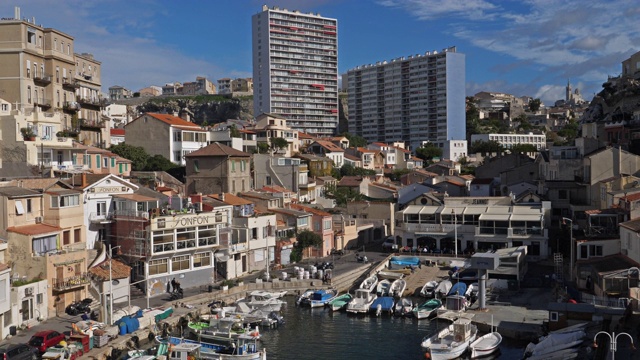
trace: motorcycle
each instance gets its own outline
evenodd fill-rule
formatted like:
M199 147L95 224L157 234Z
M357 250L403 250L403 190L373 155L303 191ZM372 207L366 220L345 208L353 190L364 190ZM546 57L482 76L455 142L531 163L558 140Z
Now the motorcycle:
M81 300L80 302L76 301L67 306L66 310L65 308L65 313L69 315L74 316L80 314L86 314L91 312L90 304L91 304L93 300L88 298Z
M333 269L334 267L333 263L331 262L323 262L321 263L316 263L315 266L318 270L322 270Z
M335 249L332 249L330 254L333 255L337 255L341 256L344 255L344 251L343 250L339 250L334 248Z
M182 299L184 296L182 288L178 288L178 289L171 292L170 295L170 299L171 301L175 300Z
M361 255L357 254L356 253L356 258L357 262L368 263L368 259L366 255L359 256Z

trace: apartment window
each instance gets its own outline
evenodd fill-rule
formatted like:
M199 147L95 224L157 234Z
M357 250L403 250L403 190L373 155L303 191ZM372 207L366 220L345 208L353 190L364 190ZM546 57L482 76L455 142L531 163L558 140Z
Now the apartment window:
M68 44L67 47L67 54L70 55L70 44Z
M101 157L100 155L96 155L96 168L100 169L101 167Z
M193 267L196 268L206 266L210 266L211 264L211 253L209 252L205 252L203 253L198 253L194 254L193 259Z
M181 152L179 151L174 151L174 161L180 162L181 160Z
M26 199L27 213L32 213L32 199Z
M60 91L58 90L56 94L57 96L57 107L60 107Z
M184 255L186 256L178 256L173 258L172 261L172 271L189 270L190 266L189 259L189 255Z
M198 227L198 246L208 246L217 244L216 229L216 225L208 225L210 226Z
M81 229L77 228L78 229L74 229L74 243L78 243L81 242Z
M174 141L182 141L182 133L178 131L179 132L174 132Z
M54 49L57 51L58 50L57 45L57 39L54 39Z
M51 199L51 208L60 208L78 206L79 204L79 195L66 195L62 196L52 196Z
M241 163L241 172L245 172L246 168L246 160L241 160L240 165Z
M70 235L70 231L67 230L63 232L63 245L69 245L71 242Z
M235 172L236 168L236 160L231 160L231 171L234 172Z
M23 205L21 201L20 200L16 200L15 203L15 214L18 215L22 215L25 213Z
M194 168L194 172L198 173L200 171L199 168L199 162L198 160L194 160L193 164Z
M297 222L297 225L298 227L303 226L307 226L308 224L308 217L303 217L305 218L299 218Z
M27 86L27 99L29 104L33 103L32 102L31 91L31 86Z
M35 29L29 28L28 27L27 34L27 41L28 43L36 45L36 36Z
M168 259L160 259L156 260L151 260L149 263L149 275L155 275L159 274L168 273Z
M321 223L319 222L315 222L314 225L314 230L317 231L321 231Z
M266 185L272 185L271 176L266 176L265 183L266 181Z
M589 245L589 257L602 257L603 255L603 247L600 245Z
M332 224L331 220L325 220L323 221L324 225L323 229L326 230L330 230L332 228Z
M107 157L103 157L103 166L104 168L108 168L109 166L109 158Z
M30 60L27 60L26 70L26 74L27 78L30 78L31 76L31 64Z

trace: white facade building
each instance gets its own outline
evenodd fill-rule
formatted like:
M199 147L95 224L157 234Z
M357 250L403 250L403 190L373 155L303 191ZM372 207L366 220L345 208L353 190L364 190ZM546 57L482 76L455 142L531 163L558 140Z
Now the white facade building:
M531 133L527 134L498 134L494 133L492 134L473 134L471 137L471 142L472 144L477 141L482 141L486 142L491 141L496 141L505 148L509 149L515 145L520 145L529 144L535 146L537 150L542 150L546 149L546 134L535 134Z
M264 5L261 12L252 17L254 101L254 116L269 112L286 118L290 127L310 134L327 135L333 134L337 130L338 120L337 20L323 17L318 14L269 7Z
M467 140L448 140L443 143L443 156L442 154L443 159L446 159L458 162L460 159L468 156L468 147Z
M465 101L465 55L457 52L455 46L440 51L427 52L423 55L409 56L357 67L348 71L346 76L348 85L349 133L361 136L370 142L381 142L386 143L400 141L410 145L409 150L415 150L425 140L442 146L445 140L466 138Z

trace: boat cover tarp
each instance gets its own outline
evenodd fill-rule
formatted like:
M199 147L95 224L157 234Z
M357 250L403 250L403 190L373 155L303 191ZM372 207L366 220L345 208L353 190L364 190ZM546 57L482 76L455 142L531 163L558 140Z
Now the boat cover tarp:
M393 308L394 302L394 298L392 297L378 297L372 304L370 308L376 310L378 305L381 305L382 310L388 311L389 310Z
M467 290L467 286L466 284L462 282L457 282L459 283L454 284L447 295L465 295L465 294Z
M584 331L580 330L575 332L555 334L550 334L537 344L533 350L532 354L535 355L539 353L546 353L552 349L555 351L560 350L565 347L574 342L582 339L586 336Z
M312 294L311 299L317 301L326 300L332 297L334 295L324 290L318 290Z
M390 260L390 264L393 265L404 266L408 266L412 265L417 266L420 264L420 259L417 257L408 257L402 256L404 257L392 257Z

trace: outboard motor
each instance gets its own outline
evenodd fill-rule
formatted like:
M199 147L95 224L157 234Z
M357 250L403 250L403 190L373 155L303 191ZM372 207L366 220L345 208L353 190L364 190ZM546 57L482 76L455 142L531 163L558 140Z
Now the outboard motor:
M269 318L275 321L279 325L283 325L285 322L284 317L281 315L276 311L272 311L269 315Z

